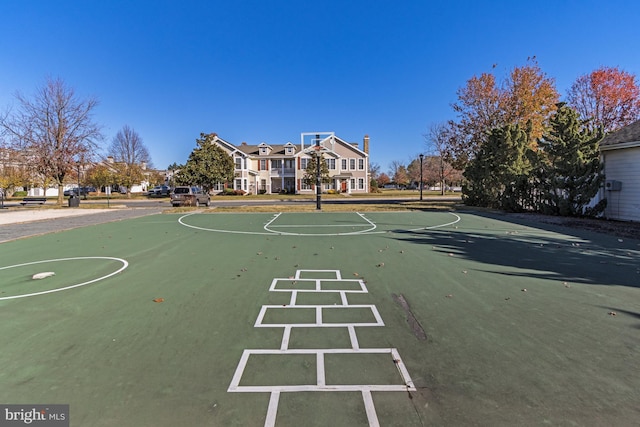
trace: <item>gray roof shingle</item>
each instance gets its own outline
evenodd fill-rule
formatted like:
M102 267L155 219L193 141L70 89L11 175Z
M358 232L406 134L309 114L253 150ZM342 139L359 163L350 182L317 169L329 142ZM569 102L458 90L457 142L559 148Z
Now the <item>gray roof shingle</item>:
M605 136L600 142L600 146L612 146L617 144L633 142L640 142L640 120L635 122Z

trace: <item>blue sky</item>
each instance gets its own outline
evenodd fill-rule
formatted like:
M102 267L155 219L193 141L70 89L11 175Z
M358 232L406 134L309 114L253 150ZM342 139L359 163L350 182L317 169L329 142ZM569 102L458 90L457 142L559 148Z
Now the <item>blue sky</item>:
M575 78L602 66L616 66L637 76L640 72L640 34L637 30L640 4L635 1L408 1L350 0L317 2L285 0L165 1L120 0L100 1L3 0L0 4L0 109L4 111L13 103L16 90L29 95L49 77L60 77L81 96L94 95L101 100L93 118L104 126L105 146L126 123L143 137L157 168L186 161L200 132L215 132L232 143L298 143L301 132L332 131L347 141L361 143L365 133L371 137L370 158L386 173L392 160L407 162L426 149L423 135L431 124L456 118L450 106L456 99L456 92L472 76L493 70L500 80L514 67L526 64L527 57L535 55L542 70L555 80L562 97Z

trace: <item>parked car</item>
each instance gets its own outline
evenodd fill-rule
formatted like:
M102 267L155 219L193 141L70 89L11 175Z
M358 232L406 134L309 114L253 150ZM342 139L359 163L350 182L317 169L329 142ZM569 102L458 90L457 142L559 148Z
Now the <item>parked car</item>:
M63 192L64 196L78 195L79 194L83 196L87 196L90 192L94 192L97 190L93 187L80 187L80 191L78 191L78 187L77 187L70 189Z
M149 190L148 195L150 197L156 197L169 196L171 192L171 188L165 185L161 185L159 186L155 186L153 189Z
M202 205L209 206L210 204L210 196L202 191L199 187L191 186L179 186L174 188L173 192L171 194L171 202L174 207L179 206L195 206L197 207Z

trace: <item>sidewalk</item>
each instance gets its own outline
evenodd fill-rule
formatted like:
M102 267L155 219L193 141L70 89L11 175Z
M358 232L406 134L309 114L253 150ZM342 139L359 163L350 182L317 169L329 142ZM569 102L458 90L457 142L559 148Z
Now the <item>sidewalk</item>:
M0 210L0 225L23 223L51 219L69 217L83 215L89 215L112 211L114 209L37 209L25 208L21 210Z
M163 209L158 207L151 208L121 208L99 209L32 209L26 208L22 210L0 210L0 243L27 237L51 233L82 227L162 213Z

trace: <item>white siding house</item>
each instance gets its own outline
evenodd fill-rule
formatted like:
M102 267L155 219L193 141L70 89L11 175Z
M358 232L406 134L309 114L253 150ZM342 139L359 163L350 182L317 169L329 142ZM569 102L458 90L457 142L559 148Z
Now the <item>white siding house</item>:
M604 215L610 219L632 221L640 221L640 120L608 135L601 141L600 146L606 180L603 197L607 197L607 207Z

